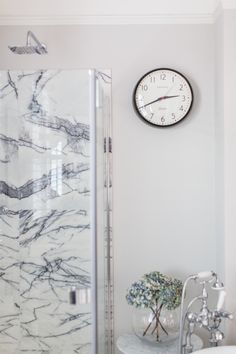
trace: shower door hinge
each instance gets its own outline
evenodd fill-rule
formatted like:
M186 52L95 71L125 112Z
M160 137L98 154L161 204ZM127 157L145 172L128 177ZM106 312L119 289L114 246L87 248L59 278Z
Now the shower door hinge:
M112 153L112 139L113 138L109 137L109 153Z
M105 137L104 140L104 153L106 153L107 149L106 143L107 139Z
M104 153L105 153L107 157L106 158L107 163L106 164L106 174L104 184L105 187L109 186L110 189L112 186L112 161L111 163L112 156L111 158L112 150L112 139L111 137L107 137L105 138L104 139Z
M107 149L109 153L112 153L112 138L110 137L108 138L104 138L104 153L108 152L107 151ZM108 142L108 147L107 144L107 140Z

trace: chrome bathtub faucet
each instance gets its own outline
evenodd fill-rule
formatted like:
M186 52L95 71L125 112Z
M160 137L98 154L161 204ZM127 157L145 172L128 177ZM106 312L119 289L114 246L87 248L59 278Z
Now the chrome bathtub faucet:
M224 334L219 328L221 324L222 318L232 319L234 315L222 310L224 303L226 293L224 289L224 285L220 282L216 273L212 271L207 271L205 272L201 272L195 275L192 275L187 278L184 284L182 293L180 315L180 323L179 346L178 354L188 354L193 352L193 347L191 339L195 329L197 326L206 329L210 335L209 342L210 346L217 346L219 342L224 339ZM193 280L202 285L202 291L200 295L195 297L189 302L187 306L184 306L184 300L188 283ZM211 311L208 306L208 293L206 288L206 284L212 284L211 289L219 292L217 305L215 310ZM191 312L192 305L196 302L200 302L201 306L199 313ZM187 324L187 330L185 333L184 328L185 324Z

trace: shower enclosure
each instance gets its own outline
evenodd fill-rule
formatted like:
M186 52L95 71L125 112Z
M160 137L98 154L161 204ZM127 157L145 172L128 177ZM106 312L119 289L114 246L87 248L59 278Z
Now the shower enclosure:
M38 70L34 71L0 71L0 255L0 352L6 354L26 353L33 354L112 354L112 276L110 199L111 191L111 179L110 96L111 80L109 71L85 70Z

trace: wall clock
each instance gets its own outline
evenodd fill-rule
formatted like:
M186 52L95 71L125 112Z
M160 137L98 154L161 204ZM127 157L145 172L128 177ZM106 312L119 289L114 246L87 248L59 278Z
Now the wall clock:
M189 82L183 74L171 69L162 68L160 69L153 70L145 74L138 82L135 88L133 96L133 102L135 110L139 116L146 122L154 126L161 127L167 127L178 123L186 117L190 111L193 103L193 91Z

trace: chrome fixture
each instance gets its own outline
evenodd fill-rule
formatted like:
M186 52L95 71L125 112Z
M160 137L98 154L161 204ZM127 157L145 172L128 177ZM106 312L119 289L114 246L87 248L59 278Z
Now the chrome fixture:
M212 271L205 271L188 277L185 282L183 287L180 312L180 322L179 345L178 354L188 354L193 352L193 346L191 341L191 337L197 325L207 330L210 334L209 342L211 346L217 346L219 342L223 340L224 336L223 332L219 328L223 317L224 318L232 319L234 315L222 310L224 303L226 293L222 282L220 282L216 273ZM186 294L186 290L189 283L192 280L202 285L202 293L198 296L193 298L185 308L184 304L184 299ZM219 292L217 305L215 310L211 311L208 307L208 294L206 286L207 284L211 284L211 289ZM200 301L201 305L201 308L199 313L189 311L196 301ZM185 334L184 328L186 322L187 324L187 330Z
M36 37L32 31L28 31L27 34L27 38L26 45L24 46L9 46L9 48L13 53L18 54L48 54L46 45L40 42ZM32 40L35 42L33 46L32 41Z

